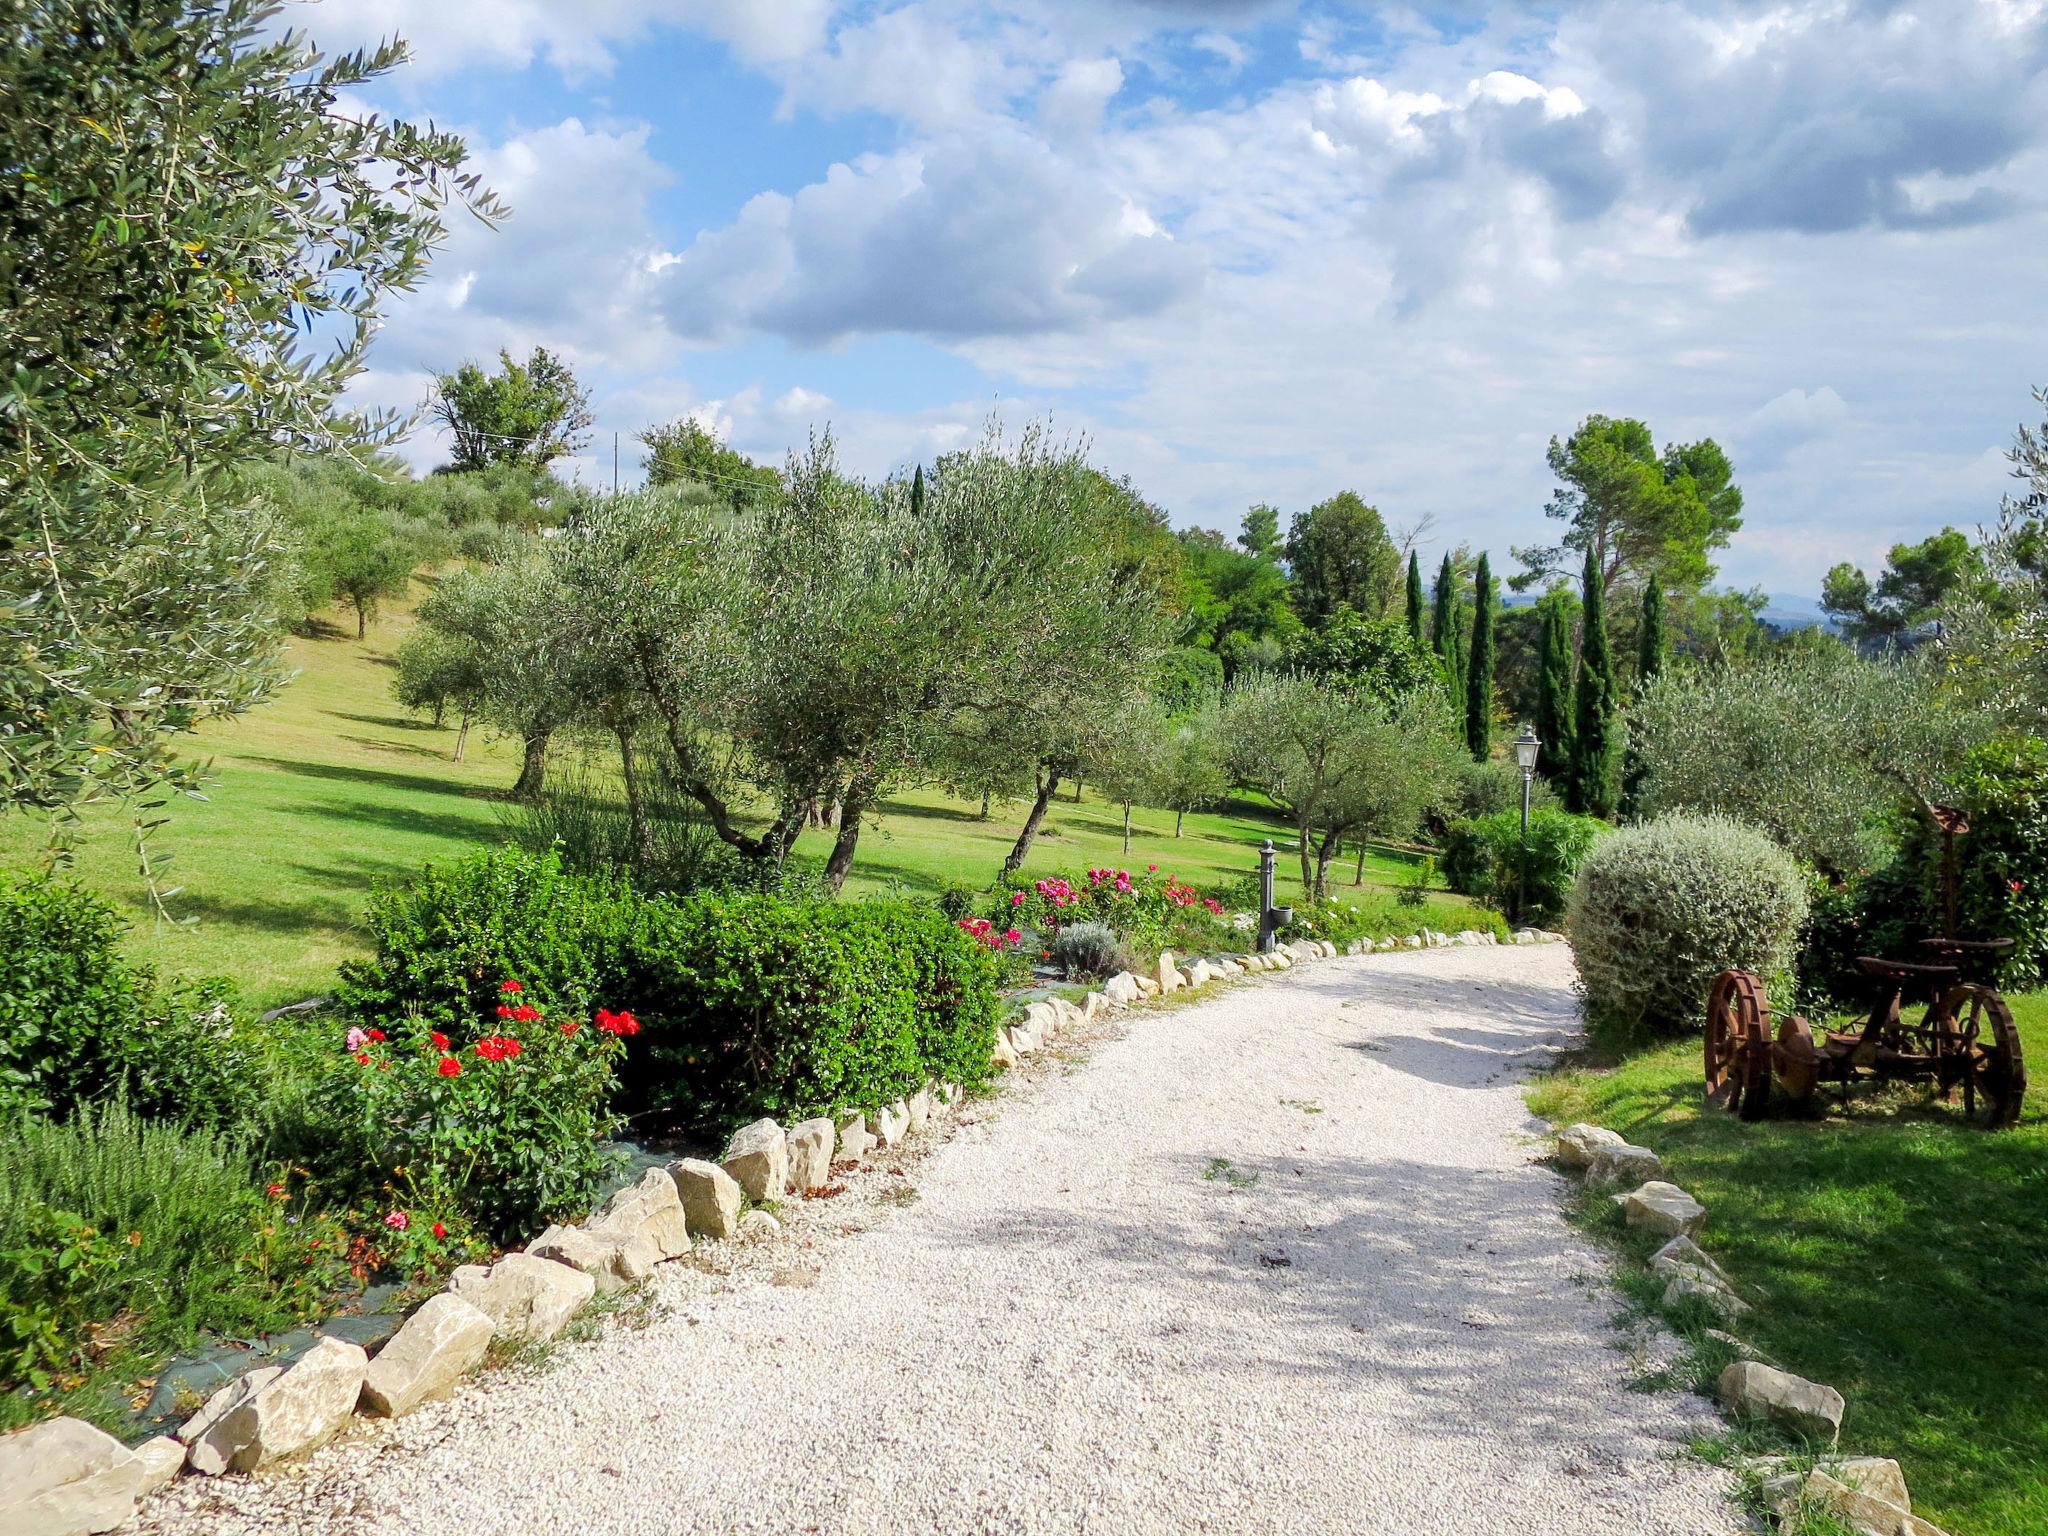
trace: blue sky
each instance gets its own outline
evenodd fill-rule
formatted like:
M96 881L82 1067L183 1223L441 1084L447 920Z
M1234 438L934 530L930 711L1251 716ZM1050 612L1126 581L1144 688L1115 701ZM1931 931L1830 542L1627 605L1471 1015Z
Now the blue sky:
M1722 562L1728 582L1812 593L1829 563L1995 514L2011 434L2048 371L2043 355L2045 0L1823 0L1383 5L1297 0L321 0L290 6L290 20L329 49L406 36L415 62L368 93L369 106L459 128L515 215L500 231L459 223L424 290L394 309L356 393L375 404L417 406L435 370L542 343L567 355L592 389L598 430L575 472L608 479L614 432L633 479L636 431L688 413L765 459L829 425L850 468L875 477L970 440L988 418L1049 417L1186 524L1233 529L1253 501L1292 511L1351 487L1429 549L1546 543L1544 444L1590 412L1643 416L1664 442L1713 435L1731 451L1748 498L1748 524ZM441 455L425 429L407 447L423 466Z

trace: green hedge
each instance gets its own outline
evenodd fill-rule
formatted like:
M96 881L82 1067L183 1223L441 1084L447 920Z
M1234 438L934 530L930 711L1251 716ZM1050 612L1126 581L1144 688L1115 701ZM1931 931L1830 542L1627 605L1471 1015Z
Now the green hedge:
M1443 840L1442 869L1451 888L1528 923L1552 924L1561 917L1579 868L1598 837L1611 830L1606 822L1553 809L1532 809L1526 842L1522 833L1518 808L1452 823Z
M913 1092L932 1077L973 1085L987 1076L998 1013L998 961L934 906L899 902L846 902L765 894L703 896L681 901L636 896L623 882L568 874L554 856L508 848L479 852L375 898L369 916L377 952L347 967L342 999L359 1023L387 1022L415 1012L460 1039L470 1039L493 1019L501 981L514 977L550 1016L630 1009L642 1025L618 1070L624 1108L651 1121L713 1136L763 1114L786 1120L837 1108L866 1109Z

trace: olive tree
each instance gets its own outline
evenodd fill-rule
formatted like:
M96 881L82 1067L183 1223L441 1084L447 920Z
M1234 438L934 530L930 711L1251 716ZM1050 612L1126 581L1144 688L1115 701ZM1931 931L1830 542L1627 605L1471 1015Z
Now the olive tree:
M1683 667L1664 670L1643 691L1631 712L1630 729L1643 777L1639 795L1645 817L1676 811L1725 814L1759 827L1808 864L1838 878L1874 864L1884 852L1883 818L1901 800L1922 811L1942 792L1944 780L1993 726L1992 717L1943 684L1941 661L1927 652L1902 658L1860 659L1844 644L1795 649L1764 663L1742 667Z
M1331 678L1298 673L1270 673L1238 683L1224 701L1223 724L1230 766L1239 781L1261 788L1294 823L1302 888L1314 901L1326 898L1329 866L1347 837L1410 834L1426 814L1448 801L1466 757L1447 697L1434 686L1390 699Z
M286 553L274 519L240 502L219 472L284 446L324 452L376 443L398 423L337 410L387 296L415 286L440 240L451 200L491 219L501 211L467 172L457 136L354 110L345 98L403 62L401 43L332 59L274 25L281 7L265 1L23 0L0 16L0 357L0 799L0 805L58 810L191 777L175 763L176 739L209 718L245 710L277 687L278 590Z

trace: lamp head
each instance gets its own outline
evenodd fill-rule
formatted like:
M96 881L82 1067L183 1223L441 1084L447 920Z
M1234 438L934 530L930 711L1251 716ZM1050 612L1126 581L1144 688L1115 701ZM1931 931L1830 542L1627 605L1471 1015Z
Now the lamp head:
M1531 728L1525 725L1514 743L1517 763L1524 772L1533 771L1536 765L1541 743Z

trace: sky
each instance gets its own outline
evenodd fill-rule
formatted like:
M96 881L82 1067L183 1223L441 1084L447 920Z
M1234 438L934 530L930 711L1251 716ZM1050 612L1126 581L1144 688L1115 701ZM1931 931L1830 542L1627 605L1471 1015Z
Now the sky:
M330 52L402 35L414 60L360 94L371 109L457 128L513 216L495 231L460 214L426 284L393 306L354 394L366 404L418 408L438 371L543 344L567 358L590 389L596 430L569 470L588 481L638 478L638 431L688 414L768 462L829 427L848 470L876 478L976 440L987 423L1048 419L1183 525L1234 530L1254 502L1294 512L1350 488L1432 551L1554 543L1545 447L1591 412L1644 418L1662 443L1714 436L1733 457L1747 522L1720 560L1725 584L1812 595L1837 559L1875 567L1891 543L1994 518L2016 424L2040 419L2048 237L2048 0L1699 0L1401 5L1295 0L293 0L286 18ZM425 426L404 450L422 468L446 456Z

